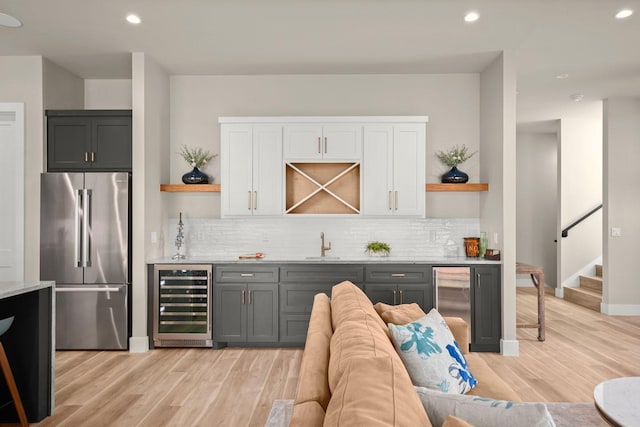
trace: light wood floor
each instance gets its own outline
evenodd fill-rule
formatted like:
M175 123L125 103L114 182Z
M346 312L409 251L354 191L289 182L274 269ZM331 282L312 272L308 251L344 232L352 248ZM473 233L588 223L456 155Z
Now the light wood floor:
M141 354L118 352L58 352L56 359L56 413L35 426L263 426L273 400L294 398L302 349L159 349ZM535 329L517 329L521 355L517 357L503 357L497 354L484 353L483 358L527 401L553 401L590 402L593 387L605 379L622 376L640 376L640 317L609 317L553 297L547 297L547 341L537 342ZM518 290L518 322L535 322L536 297L528 290Z

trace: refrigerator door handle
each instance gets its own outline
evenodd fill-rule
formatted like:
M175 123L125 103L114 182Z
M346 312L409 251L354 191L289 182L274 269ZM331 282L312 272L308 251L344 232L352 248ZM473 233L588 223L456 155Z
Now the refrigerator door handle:
M90 231L91 209L91 202L92 190L88 189L82 190L84 195L83 200L83 211L82 234L82 267L91 267L91 251L90 242L91 244L89 229Z
M123 289L120 287L82 287L66 288L58 287L54 290L57 292L119 292Z
M75 210L74 227L75 231L74 246L74 251L75 267L82 267L82 261L80 258L80 252L82 233L81 225L82 221L80 215L80 205L83 198L82 195L83 190L77 188L75 196Z

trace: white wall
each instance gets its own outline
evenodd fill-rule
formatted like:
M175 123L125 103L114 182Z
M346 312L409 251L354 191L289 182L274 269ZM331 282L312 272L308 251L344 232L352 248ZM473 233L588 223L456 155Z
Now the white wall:
M0 102L20 102L25 104L25 155L24 160L26 165L24 179L25 188L34 189L25 194L24 205L24 218L25 234L24 238L25 280L39 280L39 262L40 180L40 172L42 172L43 158L43 97L42 58L38 56L24 56L16 57L0 56Z
M516 164L517 180L517 202L516 255L518 261L540 266L544 269L545 281L548 286L557 287L556 275L557 263L556 257L557 213L558 206L557 199L558 188L557 171L557 163L559 145L557 133L539 133L517 132L517 160ZM518 276L518 285L533 286L531 279L527 276Z
M132 109L132 79L86 79L84 82L84 109Z
M517 355L519 351L515 328L516 298L515 292L516 282L515 276L516 250L515 236L516 228L515 216L516 212L516 139L515 98L516 88L514 59L512 53L504 52L480 74L480 148L482 155L480 166L480 181L489 183L490 191L480 194L480 210L481 230L486 231L489 240L488 247L500 249L502 264L502 321L503 325L501 351L503 355Z
M82 109L84 105L84 83L83 79L43 57L43 103L45 109Z
M449 148L457 144L466 144L472 151L479 150L479 76L475 74L449 74L445 75L285 75L261 76L171 76L171 183L180 183L182 174L190 170L178 153L181 144L208 149L215 153L220 153L220 133L217 121L219 116L289 116L312 115L428 115L426 160L427 168L425 182L439 182L439 175L447 170L434 156L435 151ZM475 193L455 194L427 193L427 217L478 217L479 194ZM218 194L171 194L170 214L175 217L181 208L191 216L214 218L220 216L220 200ZM480 155L476 155L460 168L469 174L471 182L478 182ZM219 157L205 168L205 172L219 179Z
M163 240L151 241L152 232L159 234L167 217L159 188L160 184L169 180L169 75L149 57L142 53L134 53L132 57L132 96L133 118L133 204L132 247L133 253L132 268L132 337L130 341L130 351L144 351L148 349L146 259L162 256Z
M640 315L640 286L638 286L638 269L635 263L638 262L638 243L640 239L640 222L637 217L640 210L640 198L637 184L638 178L637 166L640 162L640 98L611 98L604 101L604 169L605 173L604 200L604 228L603 232L604 248L604 282L602 311L607 314L624 315ZM611 237L611 227L620 227L621 237Z
M560 122L560 228L566 227L602 202L602 102L586 103L578 113L570 117L563 117ZM600 211L570 230L567 238L559 237L560 265L559 280L563 286L578 286L578 278L574 274L597 260L602 254L602 212Z

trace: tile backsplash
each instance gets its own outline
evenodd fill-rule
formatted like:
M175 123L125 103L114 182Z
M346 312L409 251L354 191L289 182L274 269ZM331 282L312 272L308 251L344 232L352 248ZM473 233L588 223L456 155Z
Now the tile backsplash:
M346 258L363 256L366 243L375 240L384 241L391 246L393 256L455 257L464 255L463 237L479 236L480 222L479 218L401 219L391 218L308 218L255 218L215 219L183 218L185 239L182 253L189 257L235 258L239 255L263 252L269 257L277 259L296 258L320 255L320 233L324 231L326 243L331 242L332 248L326 255ZM176 253L175 242L178 218L169 218L165 225L165 257Z

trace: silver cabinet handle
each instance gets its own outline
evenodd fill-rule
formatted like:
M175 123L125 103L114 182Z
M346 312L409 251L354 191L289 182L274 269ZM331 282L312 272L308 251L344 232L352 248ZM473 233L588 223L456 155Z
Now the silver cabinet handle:
M248 191L247 207L249 211L250 209L251 211L251 191Z
M252 304L251 299L252 292L250 289L248 292L248 304L250 305Z
M257 198L257 191L254 191L253 205L253 209L256 210L258 209Z
M321 153L321 137L318 137L318 153Z
M327 137L324 137L324 152L326 155L327 151Z
M92 151L91 154L91 161L92 163L95 162L95 152Z
M245 290L242 290L241 293L241 297L242 303L244 306L245 302Z
M477 288L480 289L481 285L481 277L480 273L478 273L476 274L477 282Z
M395 194L395 209L397 212L398 208L398 192L396 189Z
M392 209L392 191L389 191L388 194L388 208L390 212Z
M396 305L396 297L397 291L395 290L393 290L393 305Z
M91 250L90 246L91 242L90 236L91 218L91 202L92 190L88 189L83 190L83 209L82 232L82 267L91 267Z
M391 276L394 277L405 277L405 273L392 273Z
M77 287L73 288L56 288L55 291L56 293L79 292L120 292L123 288L113 287Z
M252 273L241 273L240 276L243 277L252 277L255 275Z
M400 304L403 304L403 291L401 290L399 291L400 299Z
M84 160L85 162L89 162L89 153L87 152L85 152Z

